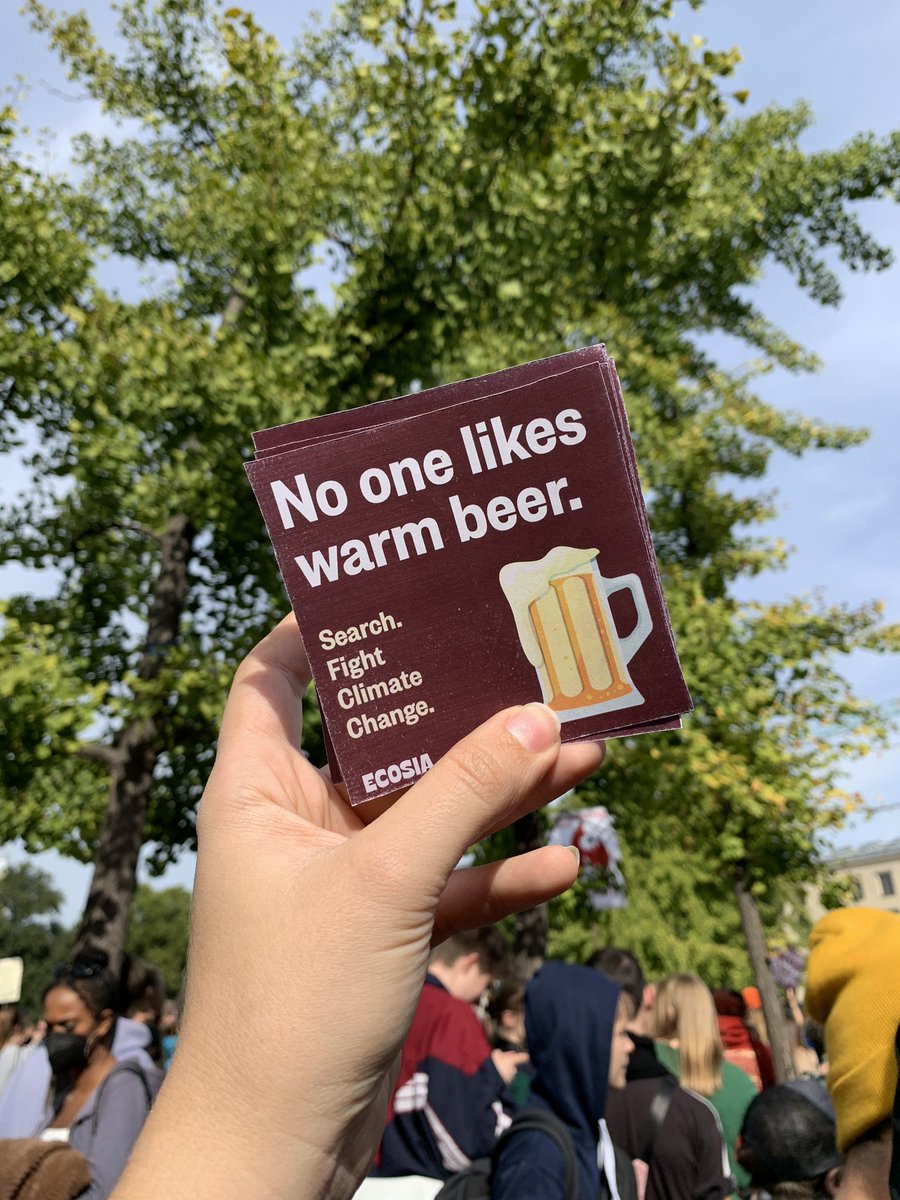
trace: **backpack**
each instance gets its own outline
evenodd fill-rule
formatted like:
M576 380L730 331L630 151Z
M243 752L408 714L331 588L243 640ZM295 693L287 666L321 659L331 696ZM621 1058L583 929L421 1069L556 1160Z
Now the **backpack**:
M549 1111L536 1109L526 1109L516 1115L509 1126L498 1138L489 1157L475 1159L465 1168L448 1179L436 1195L434 1200L491 1200L491 1181L502 1147L518 1132L531 1130L546 1133L556 1144L561 1151L565 1161L565 1180L566 1200L578 1200L580 1187L577 1161L570 1134L563 1122Z
M633 1164L639 1200L643 1200L646 1190L654 1156L656 1138L667 1116L672 1099L679 1086L678 1081L672 1075L668 1074L662 1077L660 1088L653 1100L641 1136L641 1145Z
M73 1200L87 1191L91 1183L90 1169L84 1156L65 1142L28 1138L4 1140L0 1166L0 1200Z

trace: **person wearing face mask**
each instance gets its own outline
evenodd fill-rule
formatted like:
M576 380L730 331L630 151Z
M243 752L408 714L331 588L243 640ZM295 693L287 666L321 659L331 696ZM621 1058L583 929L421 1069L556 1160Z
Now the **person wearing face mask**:
M116 1017L114 1012L115 986L108 972L85 961L59 967L43 997L43 1013L47 1028L44 1043L52 1071L51 1107L35 1136L45 1141L64 1141L84 1155L90 1167L91 1185L83 1200L106 1200L120 1177L151 1106L154 1091L144 1072L134 1060L118 1061L111 1052Z
M30 1138L46 1119L46 1099L51 1087L52 1073L45 1047L41 1043L14 1070L0 1096L0 1140ZM134 1060L141 1068L155 1095L162 1081L162 1072L151 1057L152 1034L147 1025L129 1018L128 1013L140 999L140 993L134 986L146 983L147 965L126 954L115 994L116 1019L111 1050L117 1060ZM88 969L107 971L109 958L100 950L89 950L78 956L73 964L79 971Z

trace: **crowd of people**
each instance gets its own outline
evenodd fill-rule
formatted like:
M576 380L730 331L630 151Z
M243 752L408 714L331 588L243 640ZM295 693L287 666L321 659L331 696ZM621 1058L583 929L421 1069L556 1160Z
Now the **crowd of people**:
M757 989L711 992L695 974L673 974L648 984L634 954L611 946L597 952L585 967L548 961L528 981L504 973L504 947L495 928L455 936L436 949L401 1057L400 1074L371 1175L356 1194L360 1200L370 1197L456 1195L457 1184L441 1191L471 1160L491 1156L491 1197L531 1196L545 1200L565 1198L565 1151L540 1129L510 1135L517 1109L549 1111L563 1123L579 1166L579 1196L641 1197L650 1200L719 1200L732 1194L827 1195L842 1160L837 1150L834 1115L826 1085L828 1063L815 1052L817 1024L806 1019L794 997L784 1019L798 1025L798 1079L777 1087L764 1023L746 1016L760 1007ZM781 1184L807 1185L808 1192L782 1191ZM474 1002L488 996L481 1021ZM804 1128L816 1152L804 1153ZM787 1149L780 1143L789 1128Z
M630 952L607 946L584 965L547 961L527 979L509 974L499 919L562 892L577 875L577 855L558 845L488 866L453 870L469 845L559 794L601 765L602 746L560 745L558 720L541 704L508 709L470 734L387 811L369 823L300 752L301 700L310 676L292 617L255 649L238 671L223 721L217 761L201 805L190 957L178 1048L162 1089L161 994L133 963L116 980L99 959L82 958L59 969L45 990L42 1041L12 1020L6 1041L16 1052L0 1102L0 1195L127 1200L245 1200L288 1200L489 1196L505 1200L647 1200L730 1196L891 1200L900 1197L900 1168L892 1153L900 1125L896 1046L900 1021L900 915L859 908L831 912L812 931L805 997L808 1021L794 995L788 1019L796 1026L795 1080L777 1085L751 993L712 992L693 974L677 974L649 983ZM47 1187L26 1192L38 1162L47 1168Z
M139 959L127 955L118 976L110 972L106 954L93 950L57 967L43 993L42 1014L36 1022L22 1010L9 1007L0 1024L0 1193L5 1197L12 1181L30 1180L36 1195L55 1200L53 1174L61 1172L62 1195L79 1185L86 1200L106 1200L118 1181L163 1079L166 1041L172 1041L172 1009L160 971ZM78 1154L58 1155L60 1146L69 1147Z

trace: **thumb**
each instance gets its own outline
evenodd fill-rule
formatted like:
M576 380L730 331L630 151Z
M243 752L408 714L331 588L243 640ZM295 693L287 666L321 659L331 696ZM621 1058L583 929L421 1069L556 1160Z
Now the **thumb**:
M357 837L366 840L369 850L401 859L411 892L439 895L452 870L469 847L490 832L504 826L564 791L556 766L561 752L559 719L553 711L542 704L533 703L500 712L459 742L422 778ZM589 769L599 764L602 752L594 748ZM586 749L580 746L579 766Z

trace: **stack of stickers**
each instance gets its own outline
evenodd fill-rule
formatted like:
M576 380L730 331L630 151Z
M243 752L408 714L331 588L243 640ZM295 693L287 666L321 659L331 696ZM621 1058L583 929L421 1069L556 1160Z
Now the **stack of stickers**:
M323 718L332 776L343 781L353 804L389 794L409 785L466 733L503 707L541 699L558 713L564 742L677 728L692 704L679 665L650 535L618 378L604 347L595 346L381 403L255 433L256 460L247 465L309 657Z

